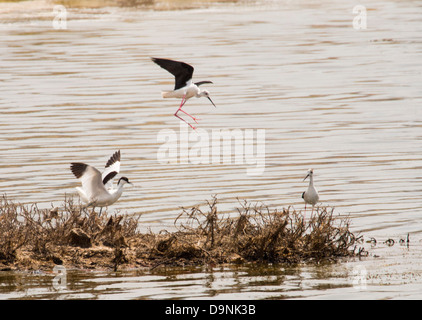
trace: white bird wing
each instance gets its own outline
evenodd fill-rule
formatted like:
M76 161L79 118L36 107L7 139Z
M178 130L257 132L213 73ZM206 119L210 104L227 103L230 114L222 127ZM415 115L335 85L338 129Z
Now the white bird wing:
M113 189L113 183L112 183L115 176L119 173L120 169L120 150L119 150L113 154L107 162L105 168L104 172L102 174L102 181L105 186L107 190Z
M108 193L106 189L103 184L101 174L97 169L89 165L82 163L71 163L71 170L77 179L78 178L82 183L82 187L89 201L93 201L104 194Z

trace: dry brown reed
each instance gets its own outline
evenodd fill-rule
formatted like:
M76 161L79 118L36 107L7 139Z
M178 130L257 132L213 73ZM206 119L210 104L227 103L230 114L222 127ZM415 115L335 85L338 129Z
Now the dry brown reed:
M204 212L198 207L183 210L176 221L182 217L186 218L184 223L179 224L180 233L195 235L202 244L202 250L206 251L208 256L217 258L217 262L222 262L230 257L243 261L258 261L276 263L288 262L293 263L310 260L333 259L339 257L350 256L354 254L356 239L355 235L350 231L350 219L346 217L334 216L334 208L324 207L317 208L310 219L305 219L303 214L290 207L280 210L276 209L272 210L264 204L257 203L253 204L245 200L239 201L238 216L234 218L229 218L218 214L217 205L217 198L213 197L212 201L208 201L208 211Z
M36 204L28 205L17 204L3 196L0 200L0 270L51 268L55 263L77 268L111 268L116 270L119 266L152 268L171 265L193 265L253 262L276 263L295 263L307 261L317 261L355 255L357 239L349 228L351 219L334 215L332 207L317 207L311 219L304 219L303 214L290 207L281 210L271 209L267 205L238 200L237 216L233 217L218 212L218 200L216 196L206 202L204 210L201 206L182 208L180 215L174 220L175 232L143 233L139 231L139 216L117 215L108 215L104 209L101 215L74 202L73 198L66 198L61 208L39 209Z

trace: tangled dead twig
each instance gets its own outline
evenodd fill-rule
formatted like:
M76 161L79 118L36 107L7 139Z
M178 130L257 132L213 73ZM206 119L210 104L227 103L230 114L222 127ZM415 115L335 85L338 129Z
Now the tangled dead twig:
M79 204L75 204L72 198L67 198L61 208L39 209L36 204L28 206L16 204L4 197L0 201L0 271L2 264L8 266L12 265L18 268L37 268L54 264L62 264L86 268L108 267L115 270L122 265L154 267L172 265L194 265L249 262L254 261L276 263L296 263L304 261L330 259L354 255L358 238L349 229L350 220L346 217L335 216L333 208L325 207L317 208L312 218L308 220L299 212L290 207L281 209L271 209L264 204L238 200L237 216L233 217L218 212L218 198L214 196L203 206L195 206L189 209L184 208L174 222L176 232L144 233L138 231L139 217L116 215L108 216L105 210L102 215L97 215L94 211L89 212Z
M207 201L208 211L204 213L198 206L183 210L176 220L175 225L183 216L185 220L178 225L179 231L195 235L199 242L203 240L203 247L207 249L207 254L222 263L224 258L237 255L248 261L286 262L295 263L300 261L328 259L353 255L354 251L352 248L356 241L355 235L349 230L350 220L339 216L335 217L333 208L321 207L316 209L316 214L309 220L305 220L303 214L289 207L280 211L276 209L272 210L264 204L253 204L246 201L239 201L238 218L227 218L219 215L217 209L217 198L213 197L212 201Z
M133 217L98 215L94 212L89 212L79 204L75 204L72 198L66 198L62 208L40 209L36 204L28 205L17 204L3 196L0 200L0 264L21 264L38 266L39 262L47 262L51 261L57 264L62 264L64 259L59 257L65 257L67 252L75 252L68 247L89 248L96 246L106 246L112 248L119 248L126 245L126 239L137 234L138 218ZM18 256L19 248L22 254Z

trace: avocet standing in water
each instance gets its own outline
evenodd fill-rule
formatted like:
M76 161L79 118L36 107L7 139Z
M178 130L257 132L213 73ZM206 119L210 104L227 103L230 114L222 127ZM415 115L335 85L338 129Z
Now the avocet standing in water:
M120 150L112 155L106 164L104 172L102 173L94 167L83 163L72 163L70 168L72 172L82 183L82 188L76 187L82 201L88 205L86 206L100 207L100 215L103 207L111 205L119 199L123 192L124 185L128 183L131 184L127 177L122 177L118 180L117 189L114 189L112 183L113 178L120 172Z
M191 65L183 62L166 59L156 58L151 58L155 63L175 76L175 86L173 91L163 92L162 95L163 98L177 98L182 99L180 106L174 115L181 120L188 124L191 128L195 129L196 128L178 115L178 112L181 111L193 119L197 123L197 119L182 109L187 100L195 96L196 98L204 97L208 98L211 103L216 107L209 95L209 91L200 89L199 86L208 83L213 83L210 81L202 81L193 83L192 80L194 69Z
M305 214L306 212L306 205L308 204L312 205L312 211L311 216L312 216L315 205L317 204L319 200L319 196L318 192L314 186L313 181L313 169L309 169L306 176L303 181L305 181L309 176L310 182L309 180L309 185L307 191L303 192L302 197L304 199L305 203Z

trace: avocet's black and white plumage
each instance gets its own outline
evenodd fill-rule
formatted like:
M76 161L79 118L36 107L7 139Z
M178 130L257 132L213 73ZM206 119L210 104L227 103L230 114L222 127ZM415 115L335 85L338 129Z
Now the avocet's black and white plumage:
M198 86L208 83L213 83L210 81L202 81L194 83L192 80L194 69L191 65L183 62L166 59L156 58L151 58L155 63L175 76L175 86L173 91L162 92L162 98L177 98L182 99L180 106L174 115L186 123L194 129L194 127L178 115L178 112L181 111L193 119L197 123L198 119L192 116L182 109L187 100L193 97L207 97L212 104L216 107L211 99L207 90L201 90Z
M118 181L117 188L114 190L112 182L114 178L120 171L120 150L113 154L107 162L103 173L102 173L94 167L83 163L72 163L70 168L72 172L82 183L82 188L76 187L82 201L89 206L98 207L103 207L111 205L117 201L122 194L124 185L127 183L131 184L127 177L121 177Z
M313 169L309 169L306 176L303 181L305 181L309 176L310 180L309 185L307 191L303 192L302 197L304 199L305 203L305 213L306 211L306 204L308 204L312 205L312 212L311 214L312 216L315 205L319 202L319 196L318 192L314 186L313 181Z

